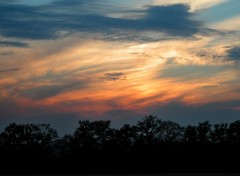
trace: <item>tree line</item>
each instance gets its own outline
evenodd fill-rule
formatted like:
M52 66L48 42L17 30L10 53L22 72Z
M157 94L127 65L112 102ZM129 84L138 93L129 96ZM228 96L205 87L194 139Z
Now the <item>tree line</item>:
M92 167L99 171L113 171L117 172L124 171L144 171L148 172L175 171L208 171L239 171L237 163L233 162L234 157L240 157L240 121L236 121L231 123L210 124L208 121L193 125L182 126L177 123L170 121L164 121L156 116L149 115L140 120L134 125L125 124L120 129L111 128L111 121L79 121L79 125L73 134L60 137L55 129L51 128L49 124L19 124L13 123L6 127L4 131L0 134L0 151L2 171L28 171L34 168L38 172L42 172L50 169L54 172L70 172L79 173L93 171L86 168ZM212 164L218 164L217 168ZM204 160L203 164L200 160ZM76 167L80 166L80 170ZM39 170L42 166L43 170Z

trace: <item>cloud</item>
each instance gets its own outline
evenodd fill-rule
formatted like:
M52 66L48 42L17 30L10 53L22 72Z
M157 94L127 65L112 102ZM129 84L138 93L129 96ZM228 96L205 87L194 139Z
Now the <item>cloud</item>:
M54 11L62 13L60 12L63 12L69 14L101 14L106 12L107 11L108 13L113 12L119 11L119 7L114 6L105 0L101 1L97 0L85 1L87 0L57 0L59 1L55 1L44 6L46 8L48 8ZM65 9L71 9L70 11ZM78 10L82 9L81 10L81 11Z
M240 15L236 16L235 16L231 18L218 22L211 25L212 28L217 29L223 30L234 31L239 31L240 29Z
M201 31L202 27L201 23L197 21L192 20L191 18L193 14L188 12L189 7L185 5L183 5L177 4L179 5L163 6L155 6L157 7L152 6L147 9L145 18L141 20L141 19L137 22L141 26L137 26L145 30L151 30L160 31L168 33L172 35L181 36L186 36L195 34Z
M194 14L189 12L189 7L186 5L156 6L149 6L145 9L140 9L132 10L132 13L141 13L146 14L136 19L115 18L106 16L107 14L106 10L104 10L105 5L103 2L99 7L103 12L97 12L93 10L95 6L91 6L92 3L84 1L76 1L73 0L69 1L57 1L47 5L34 7L12 4L0 4L0 34L6 37L13 37L29 39L49 39L58 37L60 31L77 32L98 32L110 36L117 33L120 35L123 32L127 31L125 30L138 32L151 31L162 32L173 36L188 37L198 33L203 33L207 30L203 27L201 22L193 20L192 18ZM74 9L75 5L78 7L76 12L72 8Z
M7 51L3 51L5 52L0 52L1 57L2 56L7 56L15 54L13 53L15 52Z
M36 86L32 85L33 87L27 88L27 87L20 91L20 95L34 100L41 100L59 95L59 94L63 94L65 92L70 92L73 90L79 90L85 88L88 84L89 80L85 80L66 80L64 81L62 80L64 83L65 84L56 82L48 85Z
M219 85L221 84L217 83L211 82L213 83L207 83L199 84L200 87L206 89L212 88L216 88L217 86L221 86Z
M208 66L190 65L174 65L172 66L162 70L160 73L160 77L163 78L170 78L175 79L175 83L176 82L182 83L190 81L195 81L196 83L197 79L199 81L205 80L216 75L220 72L226 71L228 69L224 67Z
M32 7L24 5L14 4L0 4L0 34L1 34L6 37L12 37L30 39L47 39L55 37L56 28L54 28L58 26L56 20L51 12L46 12L37 7Z
M115 81L116 80L125 80L126 79L126 75L124 73L120 72L113 72L111 73L105 73L105 75L107 79Z
M227 58L230 60L237 61L237 62L240 61L240 47L234 47L228 50Z
M10 68L12 69L8 69L0 70L0 73L6 73L11 72L15 72L20 70L20 68Z
M119 8L98 0L59 0L49 4L34 6L30 6L11 3L0 3L0 32L1 38L9 37L0 41L2 59L0 61L1 68L0 73L0 119L15 117L23 121L51 122L64 131L64 125L70 120L79 118L92 119L112 119L116 125L135 121L149 112L169 119L173 118L182 122L198 121L218 116L224 121L229 114L231 119L235 118L236 112L232 109L238 102L233 105L229 103L216 104L211 102L221 102L239 99L239 78L235 69L226 65L230 62L221 62L225 57L227 49L229 59L237 61L238 47L224 48L226 44L234 46L232 38L237 39L235 35L225 35L224 39L219 39L215 36L198 36L208 31L201 22L194 20L195 15L187 4L170 4L162 6L147 6L136 9ZM228 109L214 110L220 106L224 108L225 104ZM52 40L65 35L69 36L56 40ZM44 41L30 41L35 39ZM17 48L4 48L6 47L19 47Z
M10 4L18 2L20 0L10 0L12 1L6 0L1 0L1 4Z
M156 5L163 5L180 4L178 3L187 4L191 6L190 11L195 11L204 9L209 8L216 5L226 2L228 1L226 0L200 0L202 1L196 0L153 0L153 4Z
M3 47L15 47L26 48L30 46L26 43L21 42L9 41L0 41L0 46Z

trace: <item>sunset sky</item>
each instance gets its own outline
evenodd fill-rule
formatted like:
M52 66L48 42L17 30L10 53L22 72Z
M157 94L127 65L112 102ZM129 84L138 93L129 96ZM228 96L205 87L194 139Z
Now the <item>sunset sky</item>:
M71 133L78 125L78 120L112 120L112 127L119 127L126 123L134 124L143 117L150 114L158 116L164 120L171 120L182 124L194 124L207 120L212 123L231 122L240 119L240 0L234 0L10 0L1 0L0 7L0 132L11 122L22 123L49 123L61 134Z

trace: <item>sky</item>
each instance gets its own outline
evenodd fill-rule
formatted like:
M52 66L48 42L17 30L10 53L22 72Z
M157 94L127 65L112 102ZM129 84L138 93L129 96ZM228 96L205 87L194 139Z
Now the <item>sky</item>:
M134 124L145 116L150 114L155 115L164 120L171 120L182 125L191 124L207 121L213 123L232 122L240 119L240 9L240 0L91 0L1 0L0 7L0 132L10 123L50 123L53 128L57 129L60 135L70 134L76 129L79 120L112 120L112 127L119 128L125 123Z

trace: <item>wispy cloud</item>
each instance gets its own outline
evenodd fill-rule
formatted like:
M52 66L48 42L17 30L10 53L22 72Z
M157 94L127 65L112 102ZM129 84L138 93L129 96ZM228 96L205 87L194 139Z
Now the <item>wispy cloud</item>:
M9 69L3 69L1 70L0 68L0 73L6 73L11 72L15 72L20 70L20 68L13 68Z
M3 47L17 47L26 48L30 46L28 44L23 42L9 41L0 41L0 46Z
M117 80L125 80L126 79L126 75L124 73L120 72L114 72L110 73L105 73L106 78L110 80L114 80L112 81Z
M191 8L189 9L193 12L194 11L196 11L212 7L213 6L229 1L227 0L200 0L202 1L196 0L154 0L153 3L155 5L163 5L176 4L183 3L181 4L186 4L190 5Z
M240 31L240 15L236 16L235 16L229 19L224 20L217 23L211 24L211 27L216 29L230 31Z
M3 51L5 52L0 52L1 57L2 56L6 56L13 55L15 53L11 51Z

